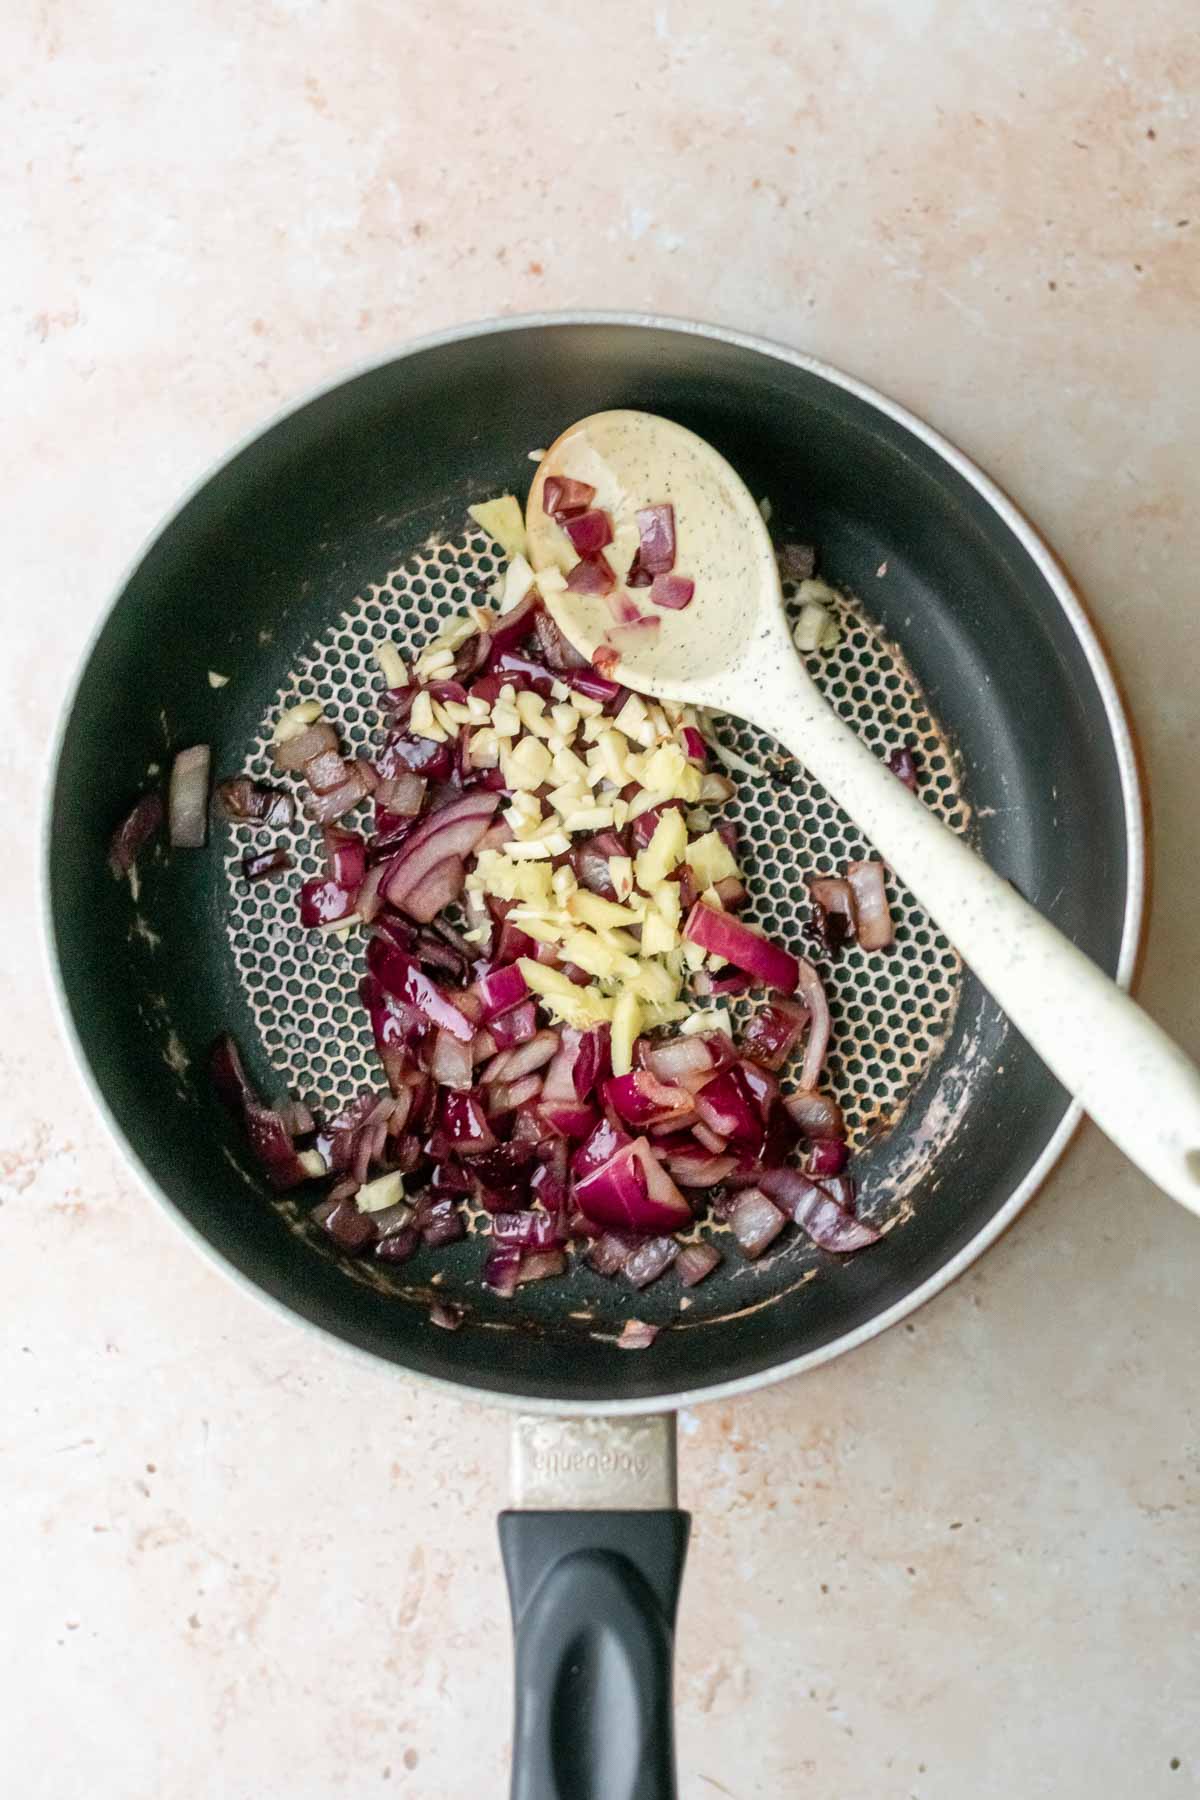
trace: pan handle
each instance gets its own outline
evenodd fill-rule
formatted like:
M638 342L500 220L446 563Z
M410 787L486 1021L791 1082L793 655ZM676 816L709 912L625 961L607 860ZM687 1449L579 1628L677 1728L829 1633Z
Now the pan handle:
M631 1419L521 1419L514 1434L515 1508L500 1515L499 1528L515 1632L515 1711L511 1800L676 1800L672 1684L674 1623L690 1525L689 1516L675 1508L675 1418L666 1415Z

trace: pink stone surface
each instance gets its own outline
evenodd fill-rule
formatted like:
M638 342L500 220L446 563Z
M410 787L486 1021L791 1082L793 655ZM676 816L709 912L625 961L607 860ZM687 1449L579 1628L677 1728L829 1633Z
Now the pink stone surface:
M1154 913L1142 994L1196 1054L1200 514L1195 436L1200 288L1199 38L1190 0L1002 5L1001 0L605 5L598 9L234 0L17 0L0 21L4 556L3 765L11 831L0 871L6 929L0 948L0 1291L5 1568L0 1765L21 1800L314 1800L377 1793L447 1800L505 1792L511 1650L492 1516L504 1495L506 1419L436 1397L325 1348L225 1283L142 1196L104 1139L56 1037L34 952L35 795L68 673L123 567L167 506L232 440L309 385L421 332L493 313L592 305L704 316L794 343L883 386L975 454L1045 527L1081 583L1118 664L1138 725L1156 815ZM683 1417L682 1485L697 1522L680 1623L679 1737L684 1800L1167 1799L1200 1790L1198 1231L1087 1129L1028 1215L970 1276L903 1328L796 1384Z

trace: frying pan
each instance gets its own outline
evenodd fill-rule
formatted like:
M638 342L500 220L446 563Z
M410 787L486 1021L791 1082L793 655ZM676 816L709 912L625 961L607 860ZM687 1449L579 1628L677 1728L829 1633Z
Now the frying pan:
M369 645L384 632L421 639L496 569L492 548L465 516L469 501L526 488L535 451L577 417L622 405L667 414L713 441L770 506L776 535L817 545L822 576L841 591L842 641L817 672L835 704L880 751L910 741L923 768L922 795L1107 971L1128 982L1141 923L1144 833L1130 733L1102 650L1064 573L1028 522L964 456L880 394L799 354L730 332L654 318L581 315L495 321L431 338L322 390L242 445L183 501L136 562L90 648L61 729L47 827L48 926L65 1018L98 1103L144 1180L224 1265L295 1316L409 1375L514 1406L514 1507L500 1523L518 1643L513 1796L657 1800L674 1792L669 1659L688 1520L675 1506L673 1409L804 1371L898 1321L960 1273L1016 1217L1063 1149L1079 1114L905 893L896 892L897 948L871 958L854 949L830 974L837 1048L828 1075L853 1124L864 1207L888 1228L877 1246L839 1261L788 1234L759 1264L731 1253L685 1301L673 1275L640 1293L581 1269L500 1300L481 1285L477 1237L394 1270L345 1259L305 1220L309 1202L270 1199L203 1073L208 1045L232 1030L260 1087L328 1105L378 1075L353 997L361 950L299 934L289 883L243 884L234 829L215 821L208 850L144 855L138 895L104 868L111 828L182 746L208 742L218 774L266 773L271 723L286 699L316 695L353 745L366 747L376 722ZM758 919L798 945L805 870L830 870L868 848L818 788L747 727L717 729L740 771L738 799ZM630 1315L664 1327L650 1350L623 1353L615 1342ZM460 1302L467 1321L453 1335L430 1325L431 1295ZM303 874L316 868L303 831L292 845Z

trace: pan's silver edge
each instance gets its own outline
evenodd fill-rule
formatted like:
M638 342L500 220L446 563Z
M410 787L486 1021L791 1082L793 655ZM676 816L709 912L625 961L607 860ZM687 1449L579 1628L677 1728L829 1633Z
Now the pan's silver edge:
M204 486L262 436L327 393L372 370L454 342L517 330L613 325L678 332L756 352L801 369L859 399L897 423L936 454L979 494L1012 533L1054 594L1083 651L1104 707L1122 786L1128 865L1122 936L1114 977L1128 989L1136 966L1144 919L1147 857L1145 804L1131 729L1110 665L1081 599L1057 556L1017 506L969 457L912 412L870 386L813 357L763 337L667 315L594 310L527 314L487 320L426 335L393 352L353 364L257 425L199 475L132 557L88 638L69 686L47 757L38 866L38 904L49 987L60 1030L98 1116L142 1186L214 1267L283 1319L315 1329L337 1349L378 1369L382 1358L297 1313L226 1260L176 1208L125 1139L91 1071L76 1032L55 950L49 883L49 863L55 775L85 670L115 605L140 563ZM883 1313L815 1350L747 1376L670 1393L578 1402L485 1390L396 1365L400 1379L419 1381L461 1400L481 1400L526 1413L615 1416L665 1412L730 1397L804 1373L862 1345L911 1314L956 1280L1004 1233L1046 1180L1081 1122L1082 1110L1072 1103L1032 1169L985 1228L925 1282Z

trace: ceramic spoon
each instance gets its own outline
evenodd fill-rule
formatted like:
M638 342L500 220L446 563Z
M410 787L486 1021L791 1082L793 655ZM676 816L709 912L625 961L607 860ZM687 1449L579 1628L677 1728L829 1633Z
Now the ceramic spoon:
M1173 1198L1200 1214L1200 1070L1125 993L902 785L837 715L816 688L790 638L773 547L756 502L738 476L708 443L670 420L624 409L596 414L576 423L553 444L539 466L526 508L529 555L551 614L574 646L634 690L731 713L765 730L795 754L851 817L914 895L1056 1077L1131 1161ZM658 625L616 627L608 599L566 591L560 579L578 559L564 532L542 509L543 486L551 475L585 481L597 489L593 505L608 512L615 527L610 559L623 574L637 545L636 509L665 501L674 505L678 573L695 579L694 597L681 612L652 606L646 589L634 589L629 598Z

